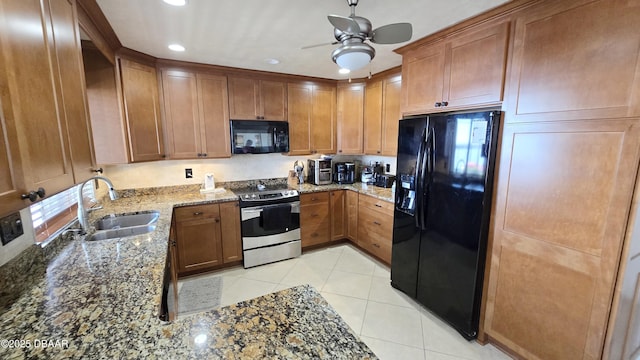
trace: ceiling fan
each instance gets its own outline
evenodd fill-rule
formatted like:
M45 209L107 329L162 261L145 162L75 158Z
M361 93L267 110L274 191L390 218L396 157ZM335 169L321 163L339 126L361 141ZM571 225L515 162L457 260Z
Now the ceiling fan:
M411 39L412 33L412 27L410 23L395 23L382 26L372 30L371 22L366 18L355 15L355 8L358 4L358 0L346 0L351 9L351 16L328 15L328 20L334 27L334 35L337 41L328 43L303 47L303 49L324 45L343 44L332 52L332 58L335 63L343 69L356 70L368 64L375 57L375 49L364 41L368 40L373 43L380 44L393 44L407 41Z

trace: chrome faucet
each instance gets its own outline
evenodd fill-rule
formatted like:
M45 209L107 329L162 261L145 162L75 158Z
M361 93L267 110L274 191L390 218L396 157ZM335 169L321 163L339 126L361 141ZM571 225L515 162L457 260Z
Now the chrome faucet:
M77 207L78 214L78 218L83 234L87 232L88 228L88 210L85 208L83 200L83 189L86 184L91 181L100 179L107 183L109 187L109 196L112 201L118 199L118 195L116 191L113 186L112 182L107 178L103 176L95 176L81 183L78 189L78 209Z

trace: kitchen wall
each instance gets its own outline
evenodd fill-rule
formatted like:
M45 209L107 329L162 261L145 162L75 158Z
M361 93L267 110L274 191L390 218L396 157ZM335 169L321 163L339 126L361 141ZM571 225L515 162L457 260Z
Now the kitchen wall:
M204 174L213 172L216 183L224 182L287 177L289 170L293 170L293 165L296 160L306 161L308 159L317 158L317 155L309 156L287 156L280 154L245 154L233 156L227 159L173 160L117 165L104 165L104 175L111 179L116 189L125 189L181 185L198 184L203 183ZM379 161L392 164L390 173L395 173L395 158L374 156L336 156L333 161L343 161L360 160L363 164L367 164L371 161ZM185 179L185 168L191 168L193 172L193 178Z

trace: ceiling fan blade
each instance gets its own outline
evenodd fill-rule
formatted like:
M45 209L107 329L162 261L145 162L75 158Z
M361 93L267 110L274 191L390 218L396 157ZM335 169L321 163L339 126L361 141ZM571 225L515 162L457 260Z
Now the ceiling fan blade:
M346 33L353 34L358 34L360 31L360 27L356 21L352 18L338 15L328 15L328 19L331 24L336 28Z
M330 45L334 45L340 43L337 41L333 41L335 42L329 42L317 44L306 46L305 46L300 49L306 49L318 47Z
M391 44L403 42L410 40L412 36L412 25L409 23L395 23L391 24L385 25L373 30L373 35L370 40L371 42L379 44Z

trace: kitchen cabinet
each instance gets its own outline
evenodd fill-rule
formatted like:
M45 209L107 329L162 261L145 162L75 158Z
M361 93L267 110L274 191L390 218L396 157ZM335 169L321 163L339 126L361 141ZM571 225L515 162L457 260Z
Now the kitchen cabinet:
M300 224L302 248L328 243L331 239L331 224L329 192L319 192L300 194Z
M219 267L225 263L235 262L242 259L239 211L237 202L225 202L227 203L199 205L174 208L174 214L176 234L176 249L177 267L179 275L183 275L210 270Z
M358 195L358 223L357 244L359 246L388 264L391 264L391 250L393 234L393 204L367 195Z
M130 161L134 162L158 160L165 158L162 126L159 101L159 86L155 67L121 57L119 61L124 112L124 116L128 137Z
M230 76L228 81L229 103L230 118L236 120L264 120L287 121L287 85L285 82L264 80L242 77Z
M181 70L162 69L162 85L167 138L167 144L168 156L173 159L213 158L231 156L229 132L229 120L227 94L227 77Z
M364 112L365 116L364 127L364 153L374 155L396 156L397 151L398 123L402 115L400 111L400 106L402 77L398 74L395 74L366 84L365 95Z
M329 192L330 198L331 231L331 241L341 240L346 238L346 221L345 217L347 213L346 212L346 190L334 190Z
M402 100L401 111L406 114L417 114L452 108L496 104L502 101L509 23L503 22L496 24L484 24L468 29L448 38L414 48L403 52L402 79Z
M290 155L305 155L318 153L323 154L336 154L336 86L312 83L288 83L288 113L290 137Z
M352 242L357 244L357 239L358 211L358 192L349 190L346 193L346 237Z
M508 109L513 113L506 121L515 122L594 119L640 116L640 72L638 66L640 51L640 34L638 30L640 15L636 4L622 1L594 1L584 5L573 0L554 5L538 6L518 17L515 23L515 35L509 85Z
M363 141L364 101L365 83L352 83L350 84L339 84L337 88L337 128L338 154L362 154L363 150Z
M486 305L484 332L525 358L563 359L576 358L595 359L601 356L613 293L640 156L640 119L597 120L589 119L584 121L511 124L505 125L497 180L498 184L489 257L490 270L485 300ZM583 204L577 212L575 204Z
M241 232L241 221L238 201L235 202L224 202L219 204L220 209L221 221L222 246L223 256L223 262L224 264L241 261L243 254Z
M0 166L4 170L0 178L0 210L3 214L29 205L20 196L44 188L44 194L52 194L67 189L77 181L82 181L91 175L93 160L81 71L79 40L75 2L63 1L3 1L0 5L0 60L0 93L2 132ZM42 192L35 199L45 197ZM17 22L23 26L14 26Z

